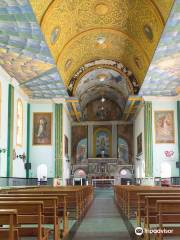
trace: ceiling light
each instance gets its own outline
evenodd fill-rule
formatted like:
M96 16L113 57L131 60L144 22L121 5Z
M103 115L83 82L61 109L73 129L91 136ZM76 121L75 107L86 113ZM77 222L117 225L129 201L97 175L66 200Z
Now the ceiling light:
M101 98L101 102L105 102L106 99L103 97Z
M97 37L96 41L100 44L104 44L104 43L106 39L104 36L101 36Z
M107 76L106 74L100 74L96 76L98 80L102 82L106 80Z

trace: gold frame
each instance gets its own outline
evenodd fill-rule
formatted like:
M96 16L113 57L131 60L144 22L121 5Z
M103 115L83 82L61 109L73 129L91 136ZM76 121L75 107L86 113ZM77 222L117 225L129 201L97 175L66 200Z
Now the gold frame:
M24 126L24 115L23 117L24 113L23 108L23 103L21 98L18 98L16 102L16 111L17 109L16 114L16 146L19 147L23 147L23 136L24 128L23 130ZM22 119L22 137L21 135L22 139L22 143L20 144L17 143L17 126L18 112L18 104L20 101L22 108L22 117L21 115Z
M52 117L53 113L51 112L33 112L33 120L32 135L32 145L35 146L50 146L52 145L53 129L53 115ZM50 137L51 137L50 142L49 144L45 144L41 143L43 144L38 144L34 143L34 131L35 121L34 123L35 119L35 115L39 115L40 114L46 114L50 116L50 122L51 120L50 127L51 127L50 130L51 130Z
M110 154L109 158L113 157L112 156L112 130L109 129L105 127L98 127L98 128L94 130L93 135L93 154L96 159L96 133L99 131L103 131L108 132L110 140Z
M175 129L174 114L174 110L157 110L155 111L154 112L154 122L155 138L155 143L158 144L174 144L175 142ZM163 141L157 141L157 130L156 132L157 126L157 118L156 114L159 112L164 112L168 113L168 112L172 114L173 131L173 141L167 141L161 142Z

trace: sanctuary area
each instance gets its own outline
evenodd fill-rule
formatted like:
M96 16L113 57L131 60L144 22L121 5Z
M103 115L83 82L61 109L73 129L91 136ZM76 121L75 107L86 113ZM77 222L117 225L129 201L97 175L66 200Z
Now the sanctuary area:
M180 239L180 0L0 0L0 240L108 240L173 240Z

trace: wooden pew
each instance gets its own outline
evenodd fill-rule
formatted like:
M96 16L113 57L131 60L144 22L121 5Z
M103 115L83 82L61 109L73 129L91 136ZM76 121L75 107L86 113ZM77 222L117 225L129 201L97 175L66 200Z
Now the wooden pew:
M174 196L176 199L176 197L180 197L180 192L170 192L166 191L160 192L161 191L153 193L152 192L138 193L137 194L138 198L138 202L137 217L137 224L138 226L142 226L142 223L147 215L145 210L146 210L147 207L147 211L148 213L148 209L151 208L155 207L156 200L157 200L164 197L166 200L166 198ZM149 202L152 198L152 204ZM153 201L154 199L154 203Z
M160 240L164 239L164 236L169 235L167 236L172 236L176 235L180 236L180 225L178 226L172 226L167 227L166 224L180 224L180 200L157 200L156 204L158 215L157 213L158 228L160 231L158 238ZM167 234L168 233L163 233L162 231L164 228L164 226L166 230L172 230L172 232Z
M59 187L39 186L41 187L37 187L30 189L19 189L15 191L13 190L15 189L6 191L6 193L13 194L11 193L18 194L37 194L42 195L46 194L51 195L58 196L59 200L58 208L61 213L63 213L63 233L64 237L67 234L68 230L68 216L73 219L80 220L85 214L87 210L93 199L93 187L91 186L86 186L80 187L82 186L72 187L71 186L65 187Z
M62 194L66 194L68 196L66 197L67 203L67 208L69 213L70 211L70 217L74 219L79 220L83 217L86 211L93 199L93 187L91 186L78 186L58 187L54 187L43 186L35 188L34 188L30 190L28 189L27 191L26 189L22 190L18 190L18 192L23 192L23 191L27 193L27 192L31 193L37 191L35 192L42 193L56 193L58 192Z
M180 200L180 195L174 195L170 193L163 193L162 195L152 196L145 196L145 210L144 223L144 227L147 231L147 234L145 235L145 239L150 239L151 235L149 233L151 229L154 229L154 226L158 223L157 219L157 215L158 213L156 207L157 201L162 200L167 200L171 199L171 201L178 200Z
M118 206L122 211L125 216L127 216L128 219L135 218L136 216L137 211L138 207L138 197L137 193L146 193L150 192L154 193L163 192L180 192L180 188L168 187L150 186L132 186L134 185L126 186L121 186L117 185L119 186L115 186L115 200Z
M24 196L25 198L26 194L28 196L37 197L44 196L49 197L47 196L56 197L58 198L58 206L57 213L58 217L63 219L63 224L62 235L65 236L68 232L68 221L67 204L67 194L64 194L60 192L48 191L39 191L41 190L36 191L35 189L33 190L29 190L23 191L25 190L15 191L14 190L7 193L6 191L6 194L18 196ZM0 193L0 196L4 196L5 195L1 195Z
M18 237L17 220L17 210L15 209L0 209L0 225L9 225L9 227L7 228L1 227L0 230L0 239L3 240L18 240L19 236Z
M15 194L4 194L3 197L0 193L0 202L3 201L14 201L16 198L16 201L42 201L44 206L44 213L43 211L44 217L44 224L52 224L54 228L54 240L59 240L60 238L60 232L59 225L60 219L58 219L57 211L58 203L58 198L54 196L41 196L29 194L30 195L23 194L25 195Z
M43 202L41 201L0 201L0 209L17 209L17 214L18 224L25 225L30 224L34 224L38 226L36 227L31 227L33 228L27 227L22 227L18 228L19 234L19 236L37 236L37 240L48 240L49 233L49 229L43 227L44 221L44 214L43 216L44 209Z

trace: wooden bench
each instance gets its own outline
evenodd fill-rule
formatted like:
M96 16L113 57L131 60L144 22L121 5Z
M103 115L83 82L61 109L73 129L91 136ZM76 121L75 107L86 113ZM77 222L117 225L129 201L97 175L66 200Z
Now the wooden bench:
M43 216L44 209L43 202L41 201L0 201L0 209L16 209L17 211L17 218L18 224L23 225L30 225L32 224L36 226L30 227L26 227L22 226L18 229L20 238L22 236L36 236L38 240L48 240L49 232L51 231L47 228L43 228L44 220L44 214Z
M138 226L142 226L142 223L147 215L145 211L147 207L147 213L149 208L155 208L156 200L157 200L164 197L166 200L166 198L174 196L175 198L180 196L180 191L179 193L175 192L171 192L165 191L166 192L162 191L164 192L158 192L154 193L150 192L142 193L137 193L138 197L138 201L137 218L137 224ZM152 204L149 202L152 198ZM154 199L154 203L153 201Z
M67 195L59 192L49 191L43 191L29 190L29 189L26 191L11 191L5 194L16 196L21 196L41 197L41 196L44 197L44 196L48 197L57 197L58 199L58 205L57 214L60 219L61 217L63 221L63 225L62 234L64 237L68 232L68 221L67 204ZM2 194L0 194L0 196L5 196Z
M116 203L123 213L128 219L135 218L137 213L138 205L138 193L145 193L152 192L150 193L167 192L180 192L180 188L169 187L149 186L136 186L130 185L132 186L115 186L115 199Z
M79 186L71 187L72 186L64 187L57 187L42 186L38 187L35 187L31 189L18 189L16 190L12 189L5 191L5 193L14 194L18 194L16 195L23 194L46 195L48 195L57 196L59 200L58 203L58 213L64 214L63 215L63 236L65 236L68 232L68 218L73 219L80 220L85 214L91 203L93 199L93 187L91 186L82 186L84 187Z
M158 239L161 240L165 237L163 236L172 236L176 235L180 236L180 225L178 226L172 226L175 224L180 224L180 200L157 200L156 204L158 215L157 213L158 228L160 231L160 233L158 235ZM170 230L170 232L169 233L165 232L165 234L162 230L165 228L166 230ZM169 226L167 226L167 224L172 224Z
M44 217L44 224L52 224L54 229L54 240L59 240L60 238L60 231L59 226L60 218L58 218L57 212L58 202L58 198L54 196L47 196L29 195L6 194L5 193L2 197L0 193L0 202L3 201L14 201L16 198L16 201L42 201L44 206L44 213L43 211Z
M3 240L18 240L19 236L18 234L17 223L17 210L15 209L0 209L0 225L2 225L2 227L0 229L0 239ZM9 227L4 228L3 225L9 225Z
M80 220L84 215L87 210L93 199L93 187L91 186L80 186L75 187L77 186L70 187L72 186L64 187L52 187L42 186L44 187L39 187L31 189L18 190L17 192L22 192L20 193L26 192L33 193L31 192L46 193L57 193L65 194L67 195L66 200L67 205L67 209L70 214L70 216L69 217L73 219Z
M145 239L150 239L150 237L151 237L149 233L151 229L154 229L158 222L157 219L157 214L158 214L157 210L156 205L159 200L166 200L171 199L171 201L177 200L179 199L180 201L180 195L170 195L167 193L166 195L162 196L163 195L151 196L146 196L145 199L145 208L144 223L144 227L147 231L147 235L146 233Z

